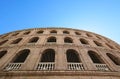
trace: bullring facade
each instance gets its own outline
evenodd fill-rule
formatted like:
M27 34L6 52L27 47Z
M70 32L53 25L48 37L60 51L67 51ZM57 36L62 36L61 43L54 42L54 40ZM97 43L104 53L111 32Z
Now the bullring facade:
M61 78L66 79L100 79L98 78L107 79L120 79L120 45L111 40L107 38L100 35L94 33L81 30L66 28L36 28L34 29L29 29L12 32L5 34L0 36L0 79L17 79L15 78L21 79L25 78L26 79L44 79L42 78L49 79L53 79L53 78L57 79Z

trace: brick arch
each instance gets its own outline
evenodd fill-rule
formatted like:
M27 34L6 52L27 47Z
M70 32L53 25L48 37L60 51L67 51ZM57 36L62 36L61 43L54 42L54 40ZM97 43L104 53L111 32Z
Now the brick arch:
M47 38L47 42L56 42L57 40L58 39L54 36L51 36Z
M83 44L90 44L87 42L89 41L83 38L80 38L80 42Z
M112 59L110 60L115 64L120 66L120 58L110 53L106 53L106 55L110 58L108 59Z
M0 59L6 55L8 51L7 50L4 50L0 51Z
M103 44L95 40L92 41L94 42L96 46L100 46L103 47Z
M51 30L50 33L53 34L57 34L57 31L55 30Z
M6 40L0 41L0 45L1 45L5 44L8 40L7 38Z
M55 62L55 50L53 49L45 49L42 54L40 62Z
M66 53L67 61L68 62L79 62L77 63L81 62L81 60L79 56L79 54L76 50L72 49L67 49Z
M64 43L73 43L73 39L70 37L64 37Z
M97 51L92 50L88 50L88 52L87 52L89 56L93 62L94 63L102 63L100 64L104 63L103 59L95 52Z
M16 63L22 63L20 62L24 63L24 62L30 53L30 49L23 49L19 51L15 56L11 62Z
M28 43L36 43L39 39L39 37L34 37L30 38L30 39Z
M64 29L63 34L70 34L70 32L66 30L65 31Z
M14 40L13 40L11 44L17 44L24 38L18 38Z

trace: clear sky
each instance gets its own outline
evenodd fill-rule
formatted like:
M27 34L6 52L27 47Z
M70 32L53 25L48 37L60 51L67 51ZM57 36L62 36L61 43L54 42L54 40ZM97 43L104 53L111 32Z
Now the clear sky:
M49 27L64 27L80 29L90 31L107 37L115 41L120 44L120 0L0 0L0 34L3 34L8 32L30 28Z

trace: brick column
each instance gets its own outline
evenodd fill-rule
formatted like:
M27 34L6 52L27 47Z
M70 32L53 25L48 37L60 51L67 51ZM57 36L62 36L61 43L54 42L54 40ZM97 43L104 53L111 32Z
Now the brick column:
M7 48L7 52L8 51L5 55L6 56L3 56L0 60L0 70L4 68L7 64L11 62L14 57L16 56L16 52L18 49L18 47L13 47L15 48L9 48L11 49Z
M30 53L25 62L24 61L24 65L22 65L21 70L33 70L36 66L37 65L36 62L39 63L37 62L40 58L40 53L39 55L40 51L40 48L34 48L36 49L32 48Z
M67 66L67 61L65 52L63 48L63 46L59 46L57 52L58 50L56 58L56 70L66 70Z
M85 70L96 70L96 68L94 64L87 53L88 50L84 48L79 48L79 49L81 52L81 56L83 61L82 62L85 67Z

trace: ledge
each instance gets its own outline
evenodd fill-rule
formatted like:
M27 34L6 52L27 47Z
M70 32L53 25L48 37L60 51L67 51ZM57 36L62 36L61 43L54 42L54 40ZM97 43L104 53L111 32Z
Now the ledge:
M111 76L120 77L120 72L109 72L95 71L0 71L0 76L32 76L30 75L35 76Z

